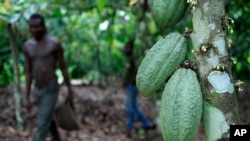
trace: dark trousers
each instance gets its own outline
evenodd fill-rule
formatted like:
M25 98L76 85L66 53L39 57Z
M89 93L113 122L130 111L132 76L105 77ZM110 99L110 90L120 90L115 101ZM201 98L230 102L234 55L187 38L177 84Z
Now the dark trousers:
M151 123L150 122L144 115L137 105L137 97L138 91L136 86L131 84L129 85L127 85L125 89L127 97L126 98L125 108L127 115L128 118L127 129L131 130L130 129L134 128L134 119L136 118L140 119L139 120L142 124L143 128L147 128L150 127Z
M39 89L40 88L35 88L35 95L37 99L38 113L38 121L37 130L33 138L33 141L45 141L47 136L49 132L51 132L54 138L58 138L59 141L59 136L57 130L56 124L54 120L53 119L53 115L55 107L57 100L59 89L59 85L57 81L57 79L53 79L45 86Z

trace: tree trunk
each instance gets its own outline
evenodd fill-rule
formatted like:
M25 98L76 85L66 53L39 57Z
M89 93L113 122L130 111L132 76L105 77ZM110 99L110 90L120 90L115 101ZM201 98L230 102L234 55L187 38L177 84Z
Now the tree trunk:
M228 47L226 31L228 22L228 20L225 15L225 0L198 0L198 3L193 5L191 3L192 9L192 13L193 31L190 37L191 37L193 45L194 52L199 68L198 72L203 94L204 104L203 117L202 119L204 124L205 132L205 137L207 141L214 141L224 139L228 139L230 131L229 129L231 124L239 124L239 117L237 101L236 91L233 78L232 78L230 58L228 52Z
M25 130L24 129L24 125L23 127L24 121L22 115L21 95L19 74L18 63L18 50L17 45L15 40L15 36L13 31L12 24L8 24L9 39L10 39L11 48L14 65L14 85L13 83L14 89L15 107L16 121L17 119L18 129L21 131Z

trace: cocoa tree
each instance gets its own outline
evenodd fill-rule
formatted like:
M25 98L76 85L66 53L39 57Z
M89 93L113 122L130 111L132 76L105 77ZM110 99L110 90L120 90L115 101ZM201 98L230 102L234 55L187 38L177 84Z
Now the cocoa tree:
M10 23L8 23L7 27L9 34L10 45L12 54L13 61L14 63L13 67L14 71L14 78L13 87L14 91L15 105L15 111L16 119L18 127L19 130L22 131L24 130L24 121L22 113L22 102L21 93L20 82L20 78L18 64L18 49L14 33L13 29L13 25Z
M230 125L237 124L240 122L239 117L237 101L237 97L236 93L241 82L236 83L237 88L235 86L235 82L232 76L231 67L232 63L228 51L227 31L227 27L229 23L230 18L226 15L225 10L225 0L190 0L191 11L192 15L193 31L190 36L192 41L193 47L193 51L199 67L198 72L202 89L204 102L203 111L203 120L205 131L205 137L207 141L211 141L229 138L229 131Z
M158 90L170 73L174 73L167 82L162 93L160 117L161 122L160 127L164 139L170 141L181 140L189 141L194 140L196 134L198 130L201 116L202 115L201 121L203 122L205 130L205 138L207 141L226 140L229 138L230 125L239 124L239 117L236 92L240 89L241 81L235 82L232 76L231 67L231 58L228 52L227 30L230 19L225 12L225 0L189 0L185 1L179 0L154 0L153 7L154 18L162 29L171 28L179 22L185 16L187 5L189 2L192 16L193 29L185 32L184 36L191 38L192 42L196 65L193 65L192 61L185 61L181 66L190 71L190 68L196 71L199 78L199 85L195 85L196 79L193 77L188 77L188 73L184 75L177 75L176 73L181 70L175 67L179 64L178 59L170 57L173 55L178 58L178 53L170 50L171 46L174 45L174 48L186 48L185 45L175 41L174 38L167 38L173 33L170 33L164 37L169 43L159 43L159 41L150 49L144 58L138 70L137 79L137 85L139 90L147 96L153 96L155 91ZM203 100L197 100L200 96L198 90L202 90ZM198 107L204 110L195 110ZM187 78L191 78L186 84ZM154 65L154 70L150 66ZM151 83L159 85L153 86ZM144 68L144 62L147 63ZM195 107L192 103L196 103ZM169 66L165 67L167 63ZM191 94L193 97L190 99ZM171 72L168 74L165 72ZM153 88L151 90L147 88Z

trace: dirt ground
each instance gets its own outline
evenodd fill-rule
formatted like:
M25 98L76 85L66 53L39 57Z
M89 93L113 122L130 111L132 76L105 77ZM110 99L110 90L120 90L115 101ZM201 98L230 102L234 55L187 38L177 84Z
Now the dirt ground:
M125 95L123 89L115 87L106 87L102 88L97 86L91 85L93 86L74 86L75 97L74 101L78 122L79 120L80 130L76 131L67 131L60 128L59 131L64 141L163 141L159 128L152 130L144 131L138 121L136 124L137 131L133 132L131 137L127 137L126 124L126 116L124 110ZM15 118L15 111L13 89L9 86L0 86L0 107L1 111L0 116L0 141L31 141L31 138L36 129L36 119L37 109L33 108L32 112L30 113L23 109L25 124L25 131L21 132L17 131L17 126ZM244 92L239 93L238 97L240 117L243 124L250 124L250 89L249 84L245 84ZM138 104L147 117L155 123L158 121L156 100L143 97L139 95L138 100ZM67 90L63 85L60 90L60 96L58 102L59 105L64 99L67 94ZM196 141L203 141L204 139L202 125L197 136ZM47 141L51 140L49 134ZM35 100L32 96L32 101L35 102Z

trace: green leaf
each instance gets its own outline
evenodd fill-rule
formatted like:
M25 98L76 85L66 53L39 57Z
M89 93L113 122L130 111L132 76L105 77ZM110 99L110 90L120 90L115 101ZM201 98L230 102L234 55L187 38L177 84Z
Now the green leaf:
M107 0L97 0L97 7L99 11L103 11L102 10L105 6L107 2Z
M8 22L8 15L1 13L0 14L0 22L3 21L4 22Z
M0 57L0 61L4 60L10 57L11 54L4 54L6 55L1 55Z
M10 23L14 23L18 21L21 16L21 13L17 13L12 15L11 16L9 20Z
M0 53L5 52L11 51L10 50L10 48L8 47L1 47L0 49Z
M250 63L250 56L248 56L247 61L249 65Z
M62 18L62 16L60 8L56 8L58 9L55 9L54 14L57 18Z

